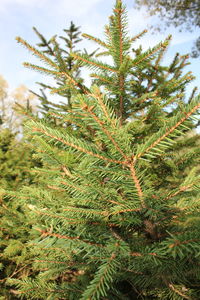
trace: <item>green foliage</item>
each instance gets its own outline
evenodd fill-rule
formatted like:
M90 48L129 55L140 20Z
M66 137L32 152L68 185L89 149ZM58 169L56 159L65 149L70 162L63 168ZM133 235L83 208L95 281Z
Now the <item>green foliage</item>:
M26 269L26 261L29 256L28 253L29 251L25 244L30 234L30 228L29 224L33 221L28 219L18 199L14 202L7 194L9 189L11 195L14 195L22 186L36 184L36 177L31 170L33 166L40 165L31 156L32 151L28 142L17 140L15 135L8 129L3 129L0 133L0 211L1 223L0 236L0 249L1 255L0 259L1 263L0 290L0 294L3 298L1 299L14 299L11 293L8 291L11 289L5 286L6 278L14 276L20 277L24 274L27 274L28 269ZM27 227L23 227L25 221Z
M26 131L44 167L34 169L41 175L38 186L25 187L11 196L18 199L26 212L30 228L30 239L26 244L31 260L31 272L21 279L8 279L6 283L16 287L13 292L23 299L153 299L198 299L200 266L199 256L200 244L199 194L200 186L199 151L199 135L194 132L199 120L200 98L193 92L189 100L185 98L185 87L193 78L190 74L182 75L182 70L188 57L176 56L169 67L161 66L161 61L170 39L145 52L140 48L132 50L132 43L140 36L128 38L126 12L122 2L117 0L109 24L106 28L106 42L86 34L85 37L104 47L103 52L97 53L97 58L82 53L73 53L73 57L81 64L95 70L94 83L89 90L82 84L67 70L59 70L59 64L48 69L28 63L24 65L53 76L56 80L65 78L67 85L78 86L71 98L71 109L65 113L59 113L54 116L64 125L57 127L46 121L33 118L26 123ZM17 39L43 61L48 61L44 53L40 53L20 38ZM100 53L111 58L109 64L99 60ZM8 248L7 255L12 255L13 250Z
M34 55L38 56L42 55L42 61L43 60L60 71L60 72L65 71L74 76L81 85L83 80L80 76L80 67L78 63L72 58L71 52L78 52L76 49L76 45L81 41L79 27L75 26L75 25L72 21L69 28L63 30L65 34L64 36L60 36L61 42L57 40L57 35L53 36L49 41L34 27L33 28L38 37L39 37L40 41L37 45L41 50L40 51L34 48ZM67 111L71 106L71 96L74 91L74 87L70 85L66 85L65 78L57 77L57 83L59 87L56 92L64 98L64 102L57 104L49 100L45 93L45 89L49 89L53 92L51 87L43 83L38 83L41 87L40 94L33 92L40 100L41 104L40 107L42 110L44 116L50 120L55 122L55 120L49 115L47 113L54 108L56 112L61 111ZM27 44L24 45L32 51L31 46ZM64 41L64 46L62 46L62 41Z
M28 143L17 140L14 134L9 131L9 129L5 129L0 132L0 182L1 188L8 189L16 190L23 184L30 184L34 177L30 175L30 171L34 164L30 159L31 153L30 145Z
M17 139L15 135L8 129L2 129L0 137L0 169L1 173L0 178L1 196L2 198L0 211L1 219L1 237L0 248L2 253L1 258L3 271L1 275L0 288L1 290L0 295L9 299L15 299L15 294L12 289L5 284L8 277L17 278L22 278L25 274L34 273L32 270L32 257L34 257L34 252L31 255L25 244L32 236L30 231L35 219L29 219L29 215L30 209L22 205L18 198L12 197L23 186L37 186L38 172L31 169L41 165L39 156L32 157L34 151L30 147L30 141ZM42 59L42 54L48 52L58 64L58 52L63 53L63 61L67 62L67 67L77 78L79 74L78 66L70 58L70 53L61 48L57 49L53 41L47 42L43 36L34 28L36 32L43 41L42 47L48 48L49 52L45 50L41 52L34 47L31 48L34 54ZM69 29L63 30L68 34L69 38L60 37L65 40L66 45L70 51L75 49L74 45L80 41L78 29L72 22ZM54 104L34 93L40 99L43 116L50 121L54 121L53 117L47 114L50 105L54 108ZM18 110L29 117L36 118L38 117L31 115L31 111L18 104ZM6 82L2 80L1 85L2 90L1 94L3 101L6 96L5 92ZM42 61L49 66L57 66L50 58L46 58ZM69 159L63 155L59 162L64 164L69 163ZM64 105L55 105L55 109L66 110L66 104ZM17 101L21 102L24 96L19 90ZM8 116L4 111L4 119ZM63 83L58 80L58 84ZM42 90L44 98L46 96ZM4 192L8 189L10 192ZM57 124L60 122L56 119ZM57 53L56 58L54 53ZM8 197L4 196L7 193ZM32 47L27 44L26 46ZM53 163L51 159L50 163Z

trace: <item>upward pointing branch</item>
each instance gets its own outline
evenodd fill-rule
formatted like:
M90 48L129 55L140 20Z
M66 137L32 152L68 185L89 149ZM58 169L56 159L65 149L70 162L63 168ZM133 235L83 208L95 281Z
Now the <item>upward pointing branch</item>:
M120 7L117 9L115 9L115 11L117 14L118 21L119 37L119 59L120 63L119 68L122 64L123 62L123 41L122 24L122 14L124 10L121 7L122 4L121 1L118 1L117 5ZM120 71L119 74L119 80L120 96L119 101L120 99L120 108L119 115L121 119L120 122L122 125L123 115L123 105L124 85L124 76Z
M47 131L40 128L35 128L37 127L33 128L32 128L35 132L39 132L60 142L63 144L64 144L81 152L92 156L108 162L113 163L124 165L125 163L124 161L114 160L108 158L101 155L102 154L95 153L82 147L64 139L52 134Z
M137 190L138 194L141 204L142 208L146 208L146 203L145 205L144 199L143 192L138 178L137 177L134 165L132 162L129 165L128 163L129 170L130 168L131 175Z
M110 132L103 126L104 124L97 116L93 111L92 112L93 107L91 108L87 106L86 105L83 109L87 111L101 128L102 130L106 135L112 143L116 149L122 156L123 158L127 160L128 157L127 157L121 149L117 142L115 140L112 136Z

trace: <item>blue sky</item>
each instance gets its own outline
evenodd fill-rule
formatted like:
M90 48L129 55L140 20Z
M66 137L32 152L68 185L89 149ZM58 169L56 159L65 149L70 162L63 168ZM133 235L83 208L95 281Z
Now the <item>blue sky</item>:
M114 0L0 0L0 39L1 43L0 50L0 72L8 82L11 88L14 88L21 84L25 84L29 88L36 89L35 81L47 80L42 76L30 70L26 70L22 65L22 61L34 61L33 57L22 47L15 41L15 36L20 36L25 39L30 43L34 45L38 41L32 29L34 25L45 37L49 38L56 34L61 35L62 29L69 26L71 19L76 25L81 26L82 32L86 32L98 36L102 36L103 27L108 21L108 17L111 13ZM170 33L174 34L170 49L166 57L166 62L171 59L178 52L185 54L189 52L195 39L199 34L196 30L192 33L185 32L179 33L177 29L172 28L161 34L151 35L149 32L140 42L145 48L152 47L157 43L164 39ZM152 20L146 16L144 10L136 11L133 8L133 0L125 0L124 2L127 6L129 14L130 33L137 34L146 28L148 24L152 23ZM197 78L192 85L200 86L200 59L191 59L191 65L186 69L192 71ZM94 45L82 42L82 46L92 50Z

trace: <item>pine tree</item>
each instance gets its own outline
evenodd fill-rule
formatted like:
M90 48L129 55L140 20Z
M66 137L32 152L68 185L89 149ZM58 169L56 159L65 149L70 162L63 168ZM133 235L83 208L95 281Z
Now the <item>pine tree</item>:
M106 42L89 35L84 35L106 49L100 54L112 56L112 64L102 62L98 58L92 58L85 54L74 53L73 57L80 63L94 70L95 84L89 89L79 82L66 70L60 70L59 65L20 38L17 39L45 63L47 68L25 63L26 66L57 78L66 79L66 89L69 84L79 87L79 92L72 96L72 106L69 112L56 116L64 122L74 124L69 128L56 128L45 122L32 119L26 125L28 134L32 136L34 146L45 167L38 171L45 174L39 188L26 188L15 196L21 198L25 208L30 207L30 217L37 221L32 230L35 239L29 242L30 251L36 256L31 267L38 275L20 280L9 280L8 283L17 285L19 296L26 299L132 299L199 299L199 264L200 236L199 229L199 190L200 186L199 157L199 135L191 132L197 125L200 105L200 96L194 96L194 90L189 100L184 98L185 86L193 79L191 74L182 75L181 71L186 62L187 57L176 57L169 67L162 67L161 59L169 43L169 39L146 51L139 49L132 50L132 43L144 33L130 39L127 33L127 21L125 8L121 1L117 0L109 24L106 28ZM59 87L53 91L60 92Z

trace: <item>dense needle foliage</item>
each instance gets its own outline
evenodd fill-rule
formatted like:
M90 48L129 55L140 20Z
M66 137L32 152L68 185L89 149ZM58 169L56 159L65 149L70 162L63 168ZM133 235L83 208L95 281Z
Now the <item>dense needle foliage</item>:
M17 139L16 134L12 133L9 129L2 129L0 132L0 253L1 251L0 260L1 273L0 276L0 299L14 299L9 291L10 289L5 284L7 278L10 277L20 278L23 274L27 274L26 264L22 264L26 257L27 253L25 244L29 238L30 226L27 225L29 221L23 211L19 202L6 196L9 190L13 196L23 186L29 186L33 184L36 185L37 180L35 174L30 170L35 166L39 166L40 164L32 158L32 150L28 141L21 140ZM23 225L26 221L26 226Z
M1 108L8 108L1 111L2 117L0 124L0 205L0 253L1 251L0 260L1 271L0 280L0 299L7 300L16 299L16 294L12 286L5 285L7 278L22 278L27 275L34 277L36 273L32 269L32 262L34 255L30 254L29 249L26 245L27 241L31 240L32 238L30 229L34 223L34 218L30 219L27 210L18 198L11 197L23 187L28 186L37 187L40 174L33 168L41 166L41 160L34 157L34 150L30 145L30 141L24 138L19 126L18 123L28 116L33 118L32 102L30 103L35 94L40 101L39 117L57 126L62 126L62 122L57 122L58 120L48 114L49 109L57 111L65 111L67 107L66 103L57 104L49 101L44 92L46 85L41 83L42 88L40 94L27 92L26 88L22 86L17 89L14 94L17 105L12 114L11 102L6 92L7 84L2 76L0 84L0 92ZM71 22L70 27L63 30L67 35L60 38L65 40L65 48L63 48L55 41L55 37L47 41L43 35L35 28L34 29L40 39L39 47L41 47L43 52L49 54L56 53L55 61L59 61L57 57L60 53L64 53L63 59L65 62L67 70L71 72L77 79L81 80L77 63L76 65L70 53L71 49L75 50L75 45L80 41L79 34L80 36L79 28ZM67 92L62 96L67 98L69 105L70 87ZM39 114L33 113L35 118ZM14 113L16 120L13 118ZM57 83L60 85L62 81ZM21 133L17 134L19 130Z
M29 217L35 225L31 229L33 239L26 244L32 256L32 267L35 276L27 276L21 280L11 279L6 282L16 286L16 295L25 299L111 299L199 299L199 284L200 264L199 255L200 245L199 190L200 186L199 157L199 135L194 132L198 122L200 103L200 96L195 96L195 90L189 99L185 99L185 87L193 78L190 73L182 74L182 69L187 62L187 56L176 56L169 67L161 66L161 60L169 43L169 38L153 48L146 51L132 48L135 40L141 37L145 32L133 38L128 36L126 11L121 1L117 0L106 30L106 41L84 34L85 37L101 46L103 50L92 57L85 53L71 53L79 64L91 68L93 72L94 84L89 88L75 79L68 70L64 70L48 55L31 46L21 38L16 39L45 63L46 67L25 63L30 68L63 80L62 85L51 89L55 93L67 89L70 85L75 87L70 99L71 106L66 113L53 114L65 125L57 128L46 122L39 121L33 118L26 124L27 132L32 138L33 147L37 152L37 157L43 161L43 167L35 170L41 174L39 187L25 188L15 196L29 213ZM110 56L110 63L100 60L100 56Z

